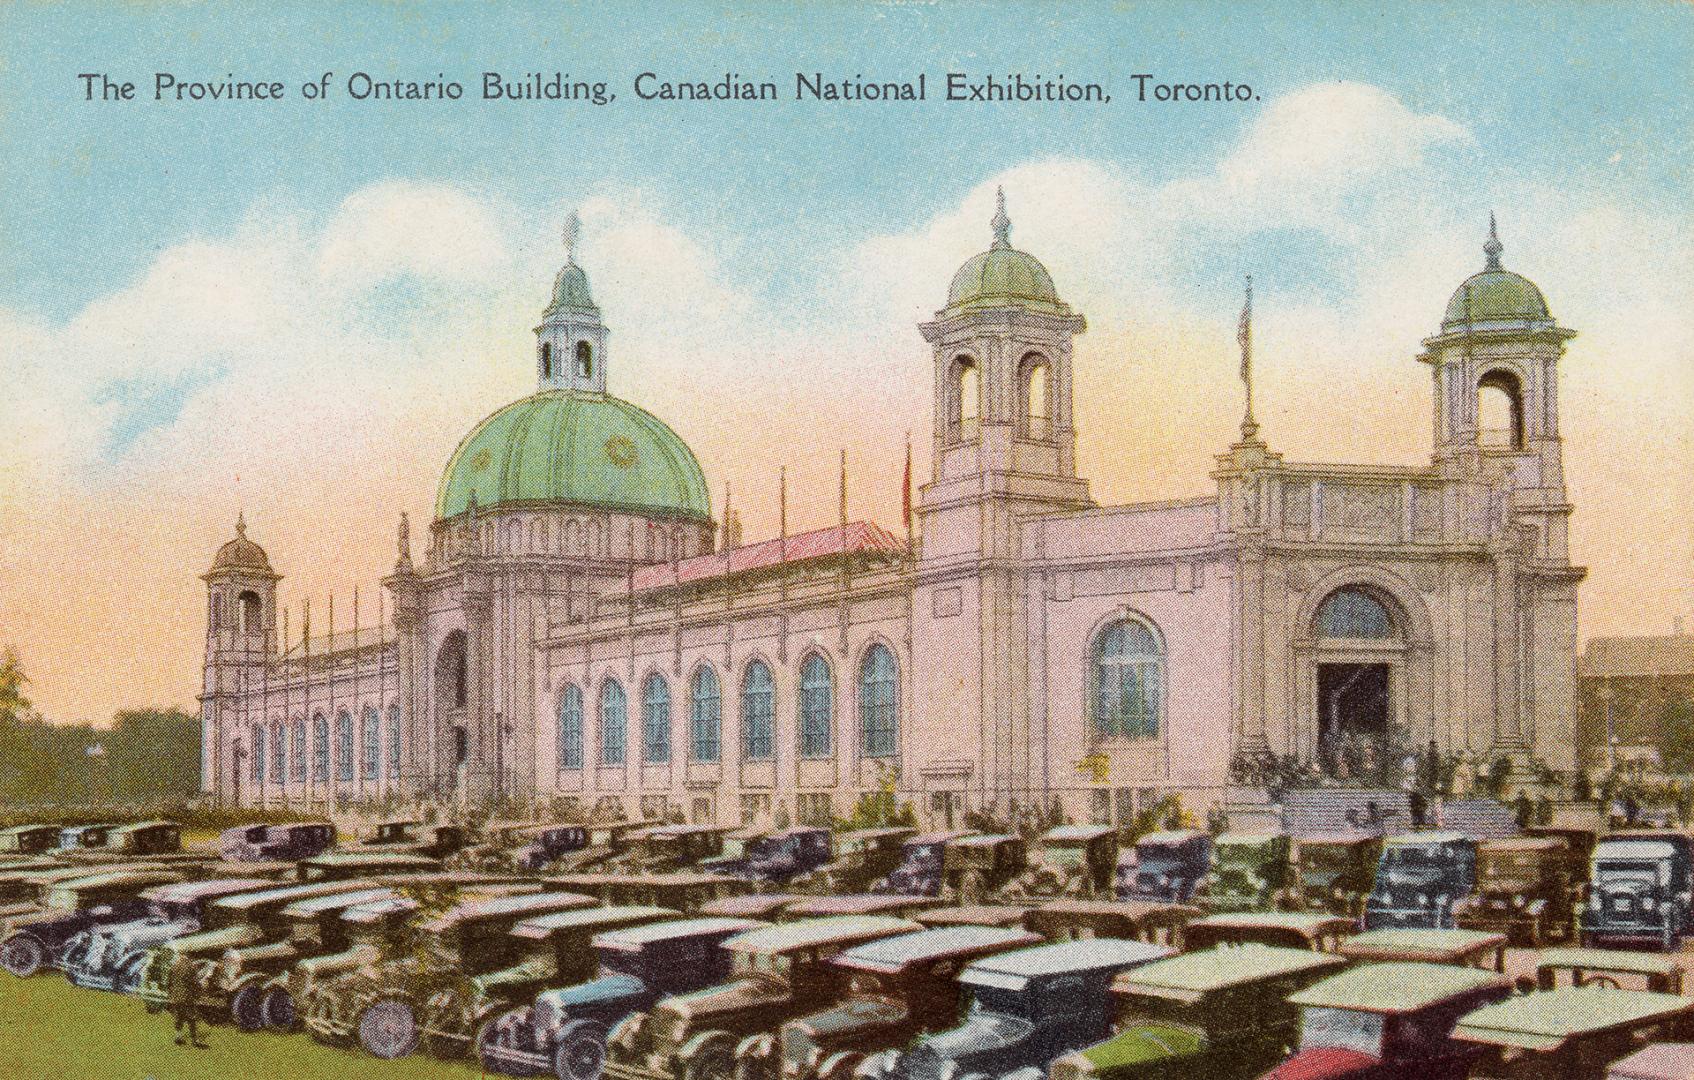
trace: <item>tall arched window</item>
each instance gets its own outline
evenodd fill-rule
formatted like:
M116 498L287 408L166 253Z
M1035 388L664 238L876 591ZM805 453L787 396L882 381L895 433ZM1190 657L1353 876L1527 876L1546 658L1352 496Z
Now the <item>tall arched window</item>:
M362 754L362 778L368 780L377 780L380 774L381 752L381 722L379 712L375 706L366 705L361 718Z
M274 782L280 785L286 782L287 774L287 742L285 725L279 720L272 723L270 735L271 739L271 762L270 773Z
M1024 434L1028 439L1046 440L1051 434L1051 373L1046 360L1037 354L1031 354L1023 359L1021 386L1023 402Z
M560 696L558 710L557 753L559 770L577 770L583 768L584 718L584 705L582 692L577 686L571 684L566 686Z
M249 590L242 592L238 598L240 606L241 620L240 630L244 633L256 633L262 631L262 603L257 593Z
M549 342L543 342L540 347L541 377L545 379L550 379L552 374L552 365L551 346Z
M336 773L338 781L349 782L354 778L354 730L352 716L345 708L338 712L336 719L337 734L336 743Z
M771 760L774 756L774 679L768 666L760 660L753 660L745 667L741 691L741 710L743 758L750 761Z
M393 704L388 707L387 720L387 776L392 781L397 781L400 777L400 769L402 754L401 712L399 704Z
M1316 620L1319 636L1327 638L1368 639L1383 639L1395 636L1394 622L1386 607L1363 589L1349 587L1337 590L1325 599L1319 609Z
M703 665L694 672L690 685L691 757L698 762L718 762L721 756L721 714L722 708L720 684L714 669L708 665Z
M256 785L261 785L265 782L266 766L265 749L266 751L265 728L260 724L254 724L251 731L251 780Z
M807 657L801 667L799 694L799 753L802 758L827 758L833 753L832 722L833 696L832 673L829 663L820 655L815 653Z
M576 346L577 377L585 380L591 378L593 373L593 366L592 345L587 341L579 341Z
M306 726L304 718L295 718L291 724L292 778L296 783L303 783L307 776L307 749Z
M1520 380L1513 372L1502 369L1493 369L1479 379L1477 391L1477 426L1479 443L1486 446L1521 450L1525 446L1524 415Z
M625 764L626 756L627 712L627 699L623 686L615 679L608 678L602 685L599 714L600 738L600 764L608 766L620 766Z
M1157 635L1148 625L1138 620L1124 620L1107 626L1097 638L1093 654L1091 681L1092 722L1095 735L1104 738L1150 739L1159 737L1162 715L1163 653Z
M671 698L667 681L656 672L649 675L644 684L642 699L643 725L643 761L653 764L667 764L671 758L670 723L671 719Z
M859 706L861 729L861 749L865 757L892 757L898 753L899 719L899 671L894 655L886 646L878 643L872 645L861 662L859 673Z
M979 429L981 394L981 376L975 360L968 356L960 356L953 362L948 397L949 432L954 442L966 442L976 439Z
M329 731L327 718L321 713L316 713L313 718L313 779L324 782L329 778L330 764Z

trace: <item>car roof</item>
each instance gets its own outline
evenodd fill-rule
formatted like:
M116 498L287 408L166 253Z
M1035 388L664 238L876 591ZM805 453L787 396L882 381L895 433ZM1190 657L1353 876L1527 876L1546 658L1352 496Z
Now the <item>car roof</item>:
M1454 831L1433 830L1427 831L1401 833L1385 837L1384 842L1386 846L1419 846L1466 842L1474 842L1467 835Z
M767 924L752 919L708 916L650 922L642 925L609 931L596 936L592 941L593 947L632 951L661 942L706 935L738 933L759 928Z
M372 830L380 830L386 828L418 826L425 824L424 820L412 818L398 818L381 821L375 824Z
M952 841L953 845L959 847L974 847L993 846L1003 842L1020 840L1017 835L1006 833L997 833L993 834L975 834L964 836Z
M1571 1037L1694 1011L1694 1000L1670 994L1587 985L1560 988L1521 995L1482 1007L1462 1017L1454 1031L1454 1037L1466 1041L1539 1050L1554 1050Z
M965 905L936 908L916 913L913 918L927 926L959 925L1000 925L1021 924L1032 909L1026 906L1008 905Z
M873 914L884 911L908 909L939 904L940 900L936 898L895 894L861 894L821 895L800 898L785 906L786 912L801 915L844 915Z
M967 967L958 977L960 983L1020 990L1032 980L1051 975L1082 973L1116 969L1166 958L1176 953L1173 948L1134 940L1109 938L1092 938L1038 946L1013 951L978 960Z
M833 944L846 944L923 929L919 924L906 920L883 916L860 916L847 915L823 917L754 929L729 938L723 945L727 949L747 953L780 954Z
M117 833L125 833L159 827L181 828L177 823L164 820L149 820L138 822L130 823L112 827L110 831Z
M1520 836L1497 839L1485 840L1479 844L1479 852L1568 850L1569 846L1562 837L1542 836Z
M1192 921L1188 926L1208 926L1232 928L1257 928L1284 929L1309 935L1350 928L1355 925L1355 920L1347 917L1315 912L1233 912L1209 915Z
M301 864L308 867L319 866L367 866L373 869L395 866L416 867L414 866L439 867L442 861L426 856L406 852L388 851L360 851L355 848L324 853L301 860Z
M171 903L213 899L219 897L252 890L258 890L275 887L277 882L268 879L254 878L233 878L229 879L212 879L188 882L178 882L157 886L142 893L141 898L152 902Z
M1037 935L1021 930L972 925L960 925L925 930L869 942L844 951L830 961L842 967L885 973L897 973L911 966L948 958L976 954L984 951L1037 945L1043 940Z
M785 829L773 831L767 834L773 838L823 833L827 833L831 831L825 827L811 826L795 826Z
M1056 827L1046 832L1042 838L1046 840L1080 840L1085 841L1116 833L1116 829L1111 826L1089 825L1071 825Z
M837 834L837 839L876 839L881 837L898 835L911 836L916 834L915 828L909 827L890 827L878 827L850 830Z
M1599 859L1654 859L1670 857L1675 854L1676 846L1661 838L1620 838L1608 837L1602 839L1596 848L1594 858Z
M656 826L646 831L645 835L652 836L677 836L716 833L733 833L742 827L738 826L702 825L687 825L668 824Z
M590 886L611 883L636 883L648 885L722 885L726 880L724 876L702 871L681 871L662 873L637 873L591 872L550 875L544 879L551 884L567 886L574 885Z
M1600 969L1651 975L1670 975L1682 970L1681 966L1668 955L1611 949L1583 948L1558 948L1541 951L1537 963L1537 968L1576 968L1588 970Z
M1143 835L1136 844L1173 845L1188 842L1208 836L1206 833L1196 830L1162 830Z
M305 918L398 896L392 889L378 887L343 893L336 893L304 899L290 904L281 912L285 918Z
M1118 993L1148 993L1163 996L1162 992L1175 991L1179 997L1195 997L1221 989L1317 969L1337 969L1349 963L1344 957L1315 951L1255 944L1223 945L1162 960L1119 975L1111 988Z
M180 873L163 869L131 869L127 870L107 870L69 879L58 880L53 883L58 889L81 890L117 886L169 884L181 880Z
M1335 845L1354 845L1381 840L1381 834L1360 830L1346 830L1333 832L1315 833L1294 838L1296 844Z
M672 908L638 905L568 909L525 920L511 930L514 937L536 940L544 939L561 930L588 929L657 921L681 914Z
M1494 932L1453 928L1443 929L1406 927L1402 928L1387 928L1365 931L1349 938L1339 946L1344 955L1350 955L1389 951L1398 952L1444 954L1488 947L1506 943L1506 935Z
M368 889L372 887L372 882L353 879L344 879L335 881L300 883L220 898L214 902L217 907L239 911L274 902L288 903L314 897Z
M516 916L520 918L532 913L537 915L593 907L598 903L594 898L570 892L555 891L481 898L460 902L447 911L423 924L421 929L432 934L484 919Z
M1264 833L1239 832L1226 832L1214 837L1214 846L1230 846L1265 845L1287 836L1281 832Z
M918 846L955 842L965 838L977 835L977 830L952 830L918 834L911 837L905 843L909 845Z
M1287 998L1292 1004L1391 1014L1415 1011L1438 1003L1456 995L1494 985L1507 986L1507 979L1498 973L1460 966L1417 962L1392 962L1361 965L1328 978Z
M1608 1074L1610 1080L1689 1080L1694 1077L1694 1042L1667 1042L1651 1044L1634 1053L1611 1064Z

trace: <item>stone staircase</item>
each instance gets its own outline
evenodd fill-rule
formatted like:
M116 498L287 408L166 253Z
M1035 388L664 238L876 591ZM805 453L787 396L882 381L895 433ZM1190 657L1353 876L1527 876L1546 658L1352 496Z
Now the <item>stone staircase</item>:
M1313 788L1291 790L1284 793L1282 803L1282 830L1293 836L1308 836L1356 831L1362 829L1390 834L1412 830L1412 819L1409 794L1396 789Z
M1491 799L1449 800L1439 805L1436 815L1441 828L1461 833L1478 841L1511 837L1519 832L1514 811L1511 807Z

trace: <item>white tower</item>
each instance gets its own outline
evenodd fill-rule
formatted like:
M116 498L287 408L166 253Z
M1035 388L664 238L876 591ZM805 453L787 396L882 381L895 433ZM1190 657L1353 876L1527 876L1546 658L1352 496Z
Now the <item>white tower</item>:
M574 212L567 219L563 235L568 259L556 278L551 301L536 329L538 385L540 389L572 389L602 393L606 391L606 340L608 333L590 293L586 273L575 263L575 251L580 229L580 220Z

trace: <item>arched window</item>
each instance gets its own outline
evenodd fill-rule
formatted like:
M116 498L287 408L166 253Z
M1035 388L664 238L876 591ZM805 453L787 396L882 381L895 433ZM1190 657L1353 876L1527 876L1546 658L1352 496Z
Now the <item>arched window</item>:
M1374 597L1362 589L1349 587L1337 590L1325 599L1319 609L1316 621L1319 637L1351 639L1385 639L1395 636L1394 622L1386 607Z
M714 669L708 665L703 665L694 672L690 685L691 755L693 760L699 762L718 762L721 756L721 712L722 708L720 684Z
M330 755L328 721L322 713L316 713L313 718L313 778L318 781L325 781L329 778Z
M1050 368L1045 359L1037 354L1024 357L1021 386L1023 400L1024 436L1031 439L1044 440L1051 436L1051 379Z
M884 644L872 644L861 662L859 673L859 706L861 729L861 749L865 757L892 757L898 753L899 717L899 675L897 663L891 651Z
M400 777L400 769L402 754L401 711L398 704L389 705L387 717L387 776L392 781L397 781Z
M380 774L381 752L381 725L380 714L376 707L367 705L364 710L361 718L362 754L362 778L368 780L377 780Z
M671 713L671 698L666 680L656 672L649 675L644 684L642 699L643 723L643 761L653 764L668 764L671 757L670 727Z
M266 763L265 754L265 730L262 724L254 724L251 731L251 780L256 785L262 785L265 781L265 767Z
M257 593L248 590L242 592L238 598L241 612L241 632L246 633L256 633L262 631L262 603Z
M551 346L549 342L543 342L540 347L541 375L542 379L550 379L552 374L552 365Z
M435 691L436 707L438 711L466 708L468 699L468 681L466 636L464 630L454 630L447 634L439 647L435 664Z
M1479 443L1484 446L1522 450L1525 444L1524 419L1521 385L1516 375L1507 370L1495 369L1484 374L1477 384L1477 427Z
M743 759L751 761L771 760L774 756L774 680L768 666L760 660L752 660L744 671L741 693L741 708Z
M592 345L587 341L579 341L576 346L577 376L582 379L591 379L593 372L593 366Z
M270 773L274 782L280 785L286 782L287 774L287 744L286 729L282 721L274 721L271 726L271 762Z
M1104 738L1150 739L1159 737L1162 717L1163 651L1157 635L1149 626L1139 620L1125 620L1110 625L1101 632L1094 647L1091 677L1092 724L1095 735Z
M626 764L627 700L624 689L617 680L609 678L602 684L599 713L600 739L600 764L610 766L620 766Z
M572 684L566 686L560 696L558 709L557 756L559 770L577 770L583 767L584 717L583 708L583 696L579 688Z
M344 782L352 781L354 774L354 732L352 716L345 708L338 712L336 720L337 733L336 746L336 771L337 779Z
M801 668L799 694L799 753L802 758L826 758L832 755L832 722L833 696L832 673L829 663L820 655L814 653L806 658Z
M981 383L980 372L974 359L960 355L954 362L951 374L948 405L949 433L953 442L966 442L976 439L979 429Z
M303 783L307 776L307 753L306 724L304 718L295 718L291 724L292 778L296 783Z

